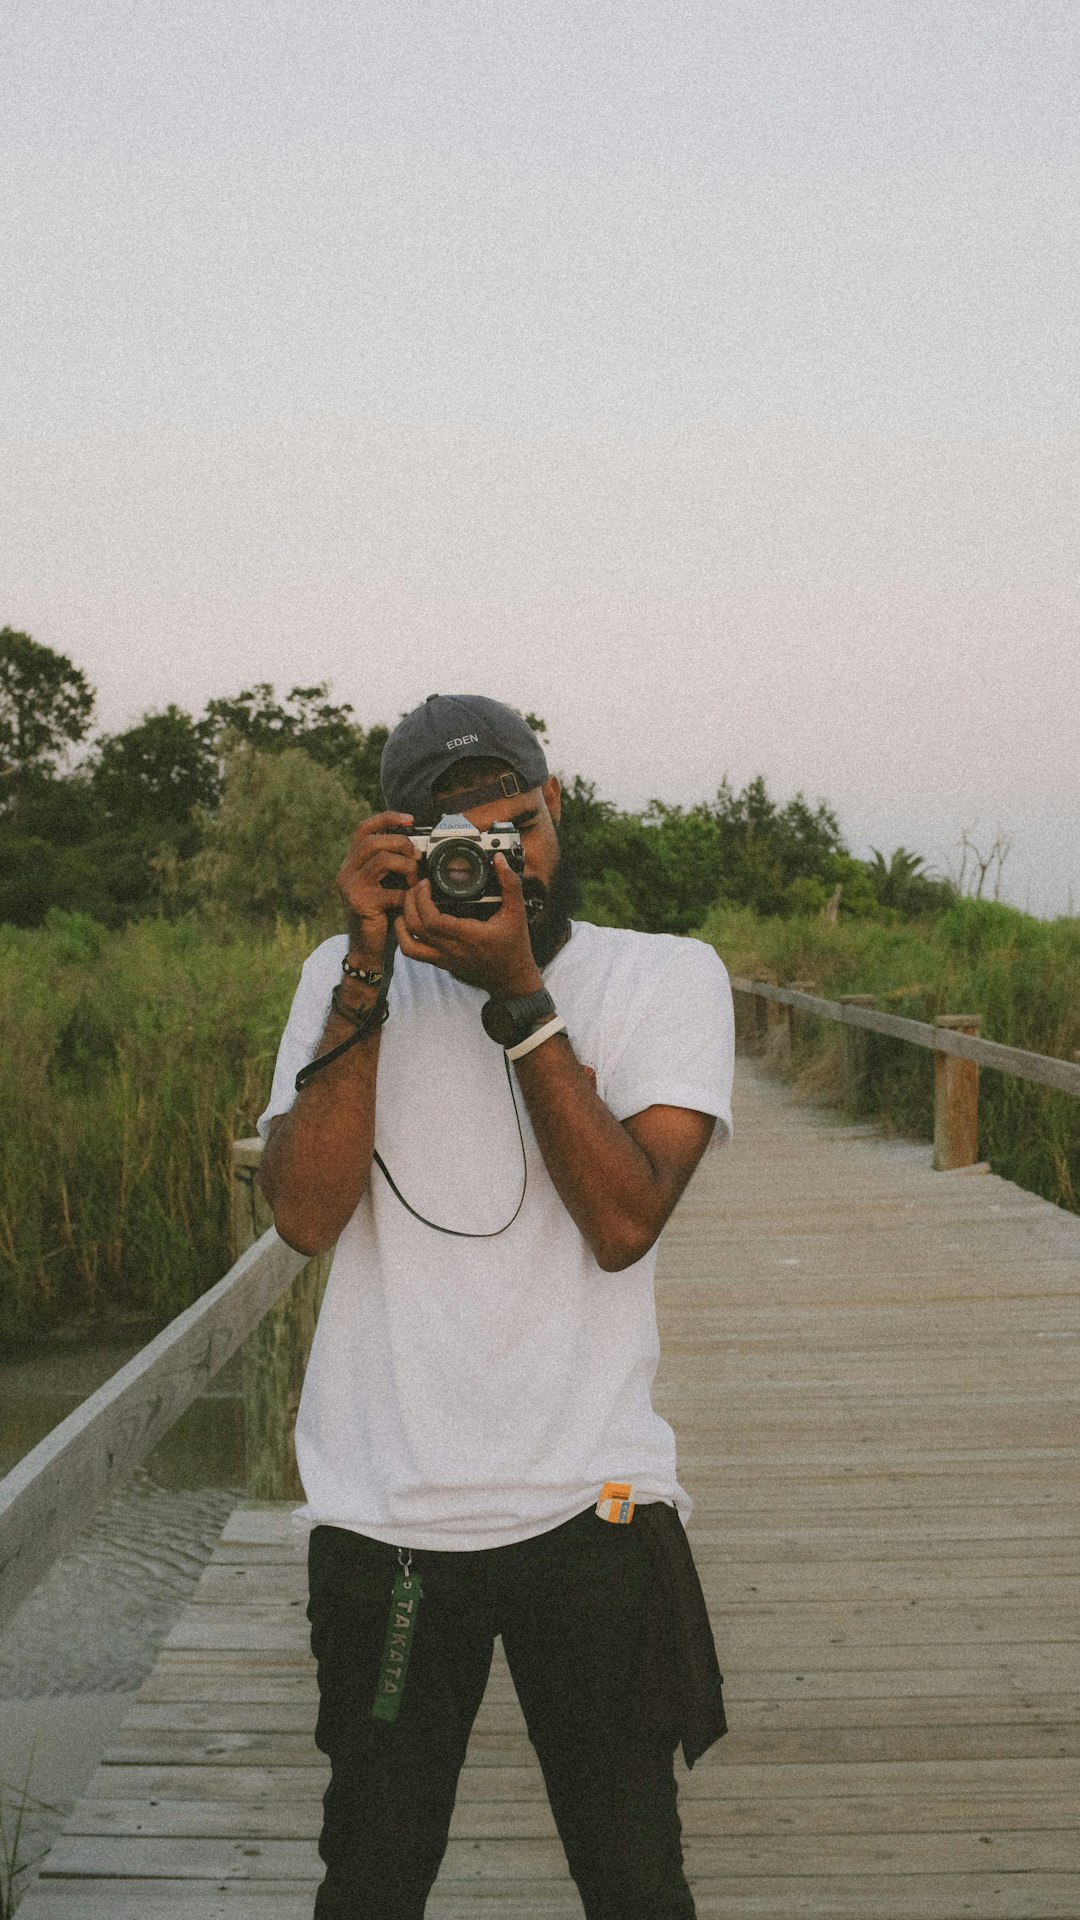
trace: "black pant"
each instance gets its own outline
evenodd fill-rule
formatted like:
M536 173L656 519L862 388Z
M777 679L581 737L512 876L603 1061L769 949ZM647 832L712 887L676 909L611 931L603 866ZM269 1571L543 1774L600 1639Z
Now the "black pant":
M645 1646L656 1651L656 1586L646 1549L634 1526L603 1522L590 1509L558 1528L521 1543L477 1552L414 1552L411 1563L424 1588L396 1721L372 1717L398 1560L397 1549L345 1530L321 1525L310 1535L310 1617L321 1691L316 1741L332 1762L319 1850L328 1869L315 1906L316 1920L421 1920L444 1853L457 1785L471 1727L485 1690L496 1634L502 1642L569 1865L589 1920L691 1920L695 1907L683 1873L673 1760L677 1729L642 1698L663 1699L664 1688L641 1686Z

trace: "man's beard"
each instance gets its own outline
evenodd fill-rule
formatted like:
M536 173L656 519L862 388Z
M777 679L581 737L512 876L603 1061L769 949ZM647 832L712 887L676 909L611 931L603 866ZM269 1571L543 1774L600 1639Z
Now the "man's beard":
M528 930L534 959L541 971L549 964L569 936L571 918L580 903L580 878L571 858L567 855L561 835L556 828L559 840L559 858L549 884L529 876L522 883L529 917Z

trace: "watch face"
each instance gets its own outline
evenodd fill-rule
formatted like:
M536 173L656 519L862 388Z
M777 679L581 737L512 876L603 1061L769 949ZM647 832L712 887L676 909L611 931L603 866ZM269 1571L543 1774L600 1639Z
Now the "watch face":
M498 1045L507 1046L513 1044L516 1028L513 1016L505 1003L490 1001L482 1008L482 1021L486 1032Z
M532 995L506 1001L489 1000L482 1009L482 1021L486 1032L499 1045L507 1047L524 1040L540 1017L554 1012L554 1003L549 993L543 989Z

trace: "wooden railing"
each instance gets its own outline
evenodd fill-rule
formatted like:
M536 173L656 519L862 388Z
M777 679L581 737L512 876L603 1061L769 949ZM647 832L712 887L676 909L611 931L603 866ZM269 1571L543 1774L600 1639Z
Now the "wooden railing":
M285 1499L299 1494L292 1445L296 1406L330 1255L309 1261L278 1239L255 1181L262 1143L245 1139L234 1147L237 1260L228 1273L57 1427L0 1482L0 1626L49 1567L242 1345L248 1492L256 1497ZM868 1074L867 1036L880 1034L934 1051L936 1064L934 1167L945 1170L978 1164L978 1069L983 1065L1080 1098L1080 1066L981 1039L978 1016L944 1015L931 1025L877 1011L868 995L829 1001L799 987L783 988L768 980L734 978L741 1037L779 1063L792 1056L792 1020L801 1016L834 1022L844 1031L847 1072L854 1092Z
M303 1370L330 1256L310 1261L279 1240L254 1179L262 1142L245 1139L234 1147L236 1262L224 1276L66 1418L0 1482L0 1626L41 1577L242 1345L247 1489L254 1497L289 1498L300 1491L291 1447Z
M832 1002L807 990L808 983L786 988L762 979L732 978L733 992L752 1008L751 1041L781 1066L792 1059L792 1019L799 1016L834 1022L844 1029L845 1070L851 1094L856 1100L869 1072L867 1034L879 1034L932 1051L935 1055L934 1168L943 1172L978 1164L979 1068L984 1066L1080 1099L1080 1063L1066 1061L982 1039L980 1015L941 1015L931 1024L877 1011L873 995L849 995ZM743 1039L747 1038L747 1022L740 1022Z

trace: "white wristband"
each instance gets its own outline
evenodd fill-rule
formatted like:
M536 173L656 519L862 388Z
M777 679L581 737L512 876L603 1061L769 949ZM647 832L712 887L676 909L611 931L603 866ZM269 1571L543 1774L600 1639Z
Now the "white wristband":
M565 1019L554 1015L542 1026L521 1042L505 1050L505 1055L508 1060L515 1061L528 1053L556 1034L568 1031Z

